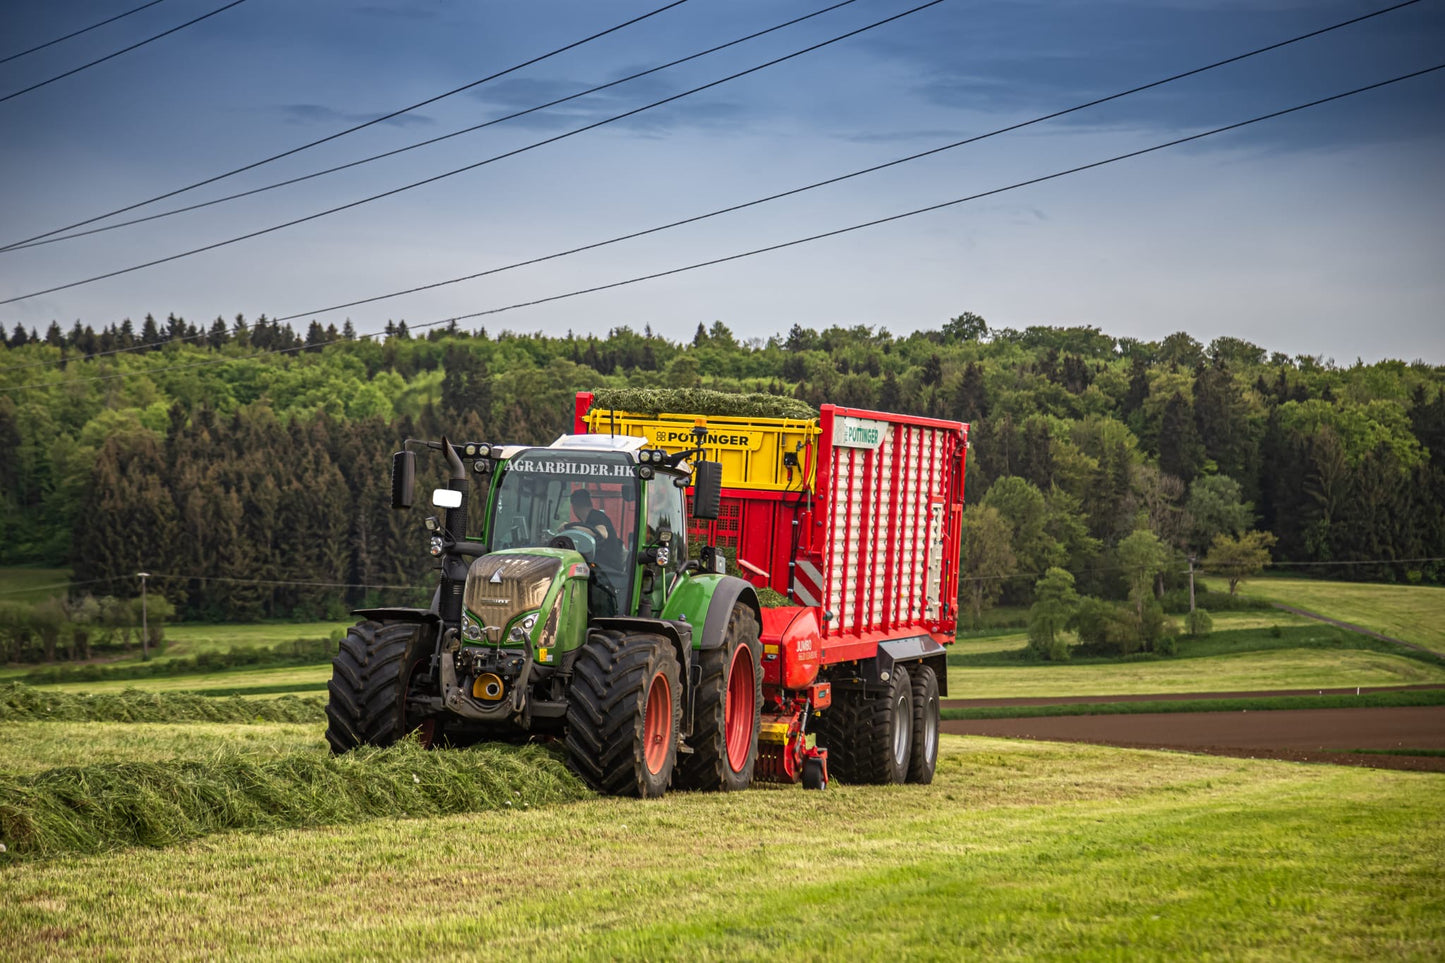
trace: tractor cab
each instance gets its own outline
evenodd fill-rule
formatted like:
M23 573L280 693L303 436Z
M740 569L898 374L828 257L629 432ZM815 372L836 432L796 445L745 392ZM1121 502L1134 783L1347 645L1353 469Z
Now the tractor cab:
M685 464L669 463L667 452L644 450L645 439L624 436L575 435L562 437L550 447L517 450L501 463L493 489L485 540L494 552L531 548L567 549L581 554L590 574L589 607L594 618L638 614L639 608L660 611L687 555L683 492L691 477Z

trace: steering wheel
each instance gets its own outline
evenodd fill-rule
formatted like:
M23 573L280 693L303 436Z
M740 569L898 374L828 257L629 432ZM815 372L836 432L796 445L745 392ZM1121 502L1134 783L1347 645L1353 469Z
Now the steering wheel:
M580 553L590 562L595 561L598 537L588 528L584 526L564 526L564 528L550 540L550 547L571 549Z

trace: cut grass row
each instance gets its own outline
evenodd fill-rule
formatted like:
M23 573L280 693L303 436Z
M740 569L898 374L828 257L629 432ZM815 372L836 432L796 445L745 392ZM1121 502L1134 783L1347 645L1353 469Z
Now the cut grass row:
M272 693L314 691L324 688L331 675L331 665L321 665L284 667L271 669L241 669L202 674L127 680L103 680L91 682L71 682L40 686L47 691L102 694L118 692L134 688L157 692L190 692L205 694L246 692L262 686Z
M589 793L556 756L540 748L489 745L466 750L428 751L412 739L384 750L366 749L336 757L318 749L269 758L223 749L202 760L106 763L53 768L29 774L0 774L0 865L20 859L106 851L134 845L164 846L230 830L265 831L327 825L381 817L427 817L516 806L521 808L578 799Z
M0 722L0 774L31 774L58 767L137 762L161 762L177 760L204 760L230 753L268 759L303 752L325 753L324 726L319 711L315 720L307 722L252 722L248 724L200 722L183 723L15 721Z
M216 698L186 692L157 692L135 689L95 694L74 694L10 683L0 686L0 722L215 722L238 723L271 722L312 722L321 718L324 704L320 698L303 699L288 695L266 700L249 700L238 697Z
M220 834L183 846L17 863L0 872L0 958L20 960L47 958L381 957L686 958L699 960L1049 958L1431 959L1445 952L1445 837L1445 778L1432 775L946 736L932 787L831 787L823 793L765 789L735 794L672 794L654 803L604 799L431 818L381 819L308 831Z

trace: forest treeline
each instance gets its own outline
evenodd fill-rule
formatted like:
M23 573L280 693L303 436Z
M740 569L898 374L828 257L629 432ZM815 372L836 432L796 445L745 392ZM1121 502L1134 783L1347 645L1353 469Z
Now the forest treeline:
M935 329L897 337L874 327L793 328L784 336L741 342L719 321L679 338L620 326L601 338L433 328L422 337L395 323L380 341L312 321L304 334L261 317L196 325L179 318L40 331L17 326L0 349L0 564L67 565L99 595L134 596L142 569L185 619L334 618L364 600L398 602L431 579L417 512L396 514L388 508L388 457L406 435L514 443L546 443L570 428L575 391L600 387L700 387L790 395L805 400L953 418L972 423L965 518L990 578L978 601L1032 602L1036 579L1061 567L1090 595L1121 598L1130 590L1119 547L1146 529L1172 554L1158 585L1176 585L1187 554L1204 554L1215 537L1272 532L1277 564L1324 563L1300 571L1359 579L1441 583L1445 543L1445 369L1418 362L1337 365L1312 355L1282 355L1233 337L1204 344L1181 332L1153 342L1113 337L1091 326L995 329L968 312Z

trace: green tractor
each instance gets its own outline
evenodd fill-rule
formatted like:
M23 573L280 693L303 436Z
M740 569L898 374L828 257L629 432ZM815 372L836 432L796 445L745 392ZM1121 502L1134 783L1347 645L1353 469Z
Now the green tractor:
M392 460L392 507L410 508L415 484L415 446L441 452L449 465L449 482L432 496L443 517L427 517L431 553L440 563L439 585L429 608L367 608L339 646L329 687L327 740L334 752L390 744L415 730L425 745L548 737L562 740L570 766L592 789L609 794L657 798L669 789L736 790L751 784L758 753L762 683L759 601L749 582L726 575L725 557L708 545L693 557L687 544L686 488L694 486L693 515L701 519L717 518L722 468L715 462L697 461L695 479L686 459L702 448L676 454L647 447L643 438L596 434L564 436L548 448L408 441ZM479 524L468 524L468 501L474 487L484 500Z

